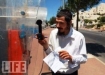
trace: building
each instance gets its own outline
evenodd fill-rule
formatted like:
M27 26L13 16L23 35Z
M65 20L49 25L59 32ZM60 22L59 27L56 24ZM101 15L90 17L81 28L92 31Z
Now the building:
M105 14L105 3L100 3L102 4L98 4L100 5L96 7L96 9L97 13L104 14Z
M81 11L80 9L79 14L79 19L80 19L79 23L79 27L83 26L84 25L84 21L82 20L87 19L92 20L97 20L97 19L100 15L101 14L105 14L105 3L100 3L100 4L94 7L93 7L90 9L86 11ZM75 28L76 26L76 21L75 20L77 19L77 15L76 13L74 18L73 16L73 22ZM98 23L93 21L93 24L95 24Z

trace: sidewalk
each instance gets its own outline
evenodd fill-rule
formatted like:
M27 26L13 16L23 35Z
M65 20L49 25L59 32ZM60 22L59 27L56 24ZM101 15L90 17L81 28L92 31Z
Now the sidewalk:
M43 49L41 45L39 45L37 39L34 38L32 44L31 54L32 58L31 57L31 62L28 69L28 75L51 75L50 72L50 71L47 65L43 62L43 58L45 57L45 52L44 54ZM92 55L88 54L88 61L84 64L82 64L80 69L79 70L79 75L105 75L105 63L103 63L95 57ZM43 33L48 37L49 37L50 31L54 28L49 28L44 30L43 29ZM48 38L47 39L48 41Z
M92 55L88 54L88 61L84 64L82 64L80 69L79 70L79 75L105 75L105 63L102 62L98 59Z

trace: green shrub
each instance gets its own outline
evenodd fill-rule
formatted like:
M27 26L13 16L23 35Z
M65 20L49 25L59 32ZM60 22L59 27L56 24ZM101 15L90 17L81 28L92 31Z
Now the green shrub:
M96 25L86 25L85 28L92 28Z
M97 28L101 27L103 24L99 23L101 24L97 24Z
M105 22L105 16L104 16L100 18L100 22Z

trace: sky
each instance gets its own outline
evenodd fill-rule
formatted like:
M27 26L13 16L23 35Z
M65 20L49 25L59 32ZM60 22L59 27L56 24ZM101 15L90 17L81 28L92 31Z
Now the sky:
M56 16L57 11L60 6L62 6L62 0L45 0L45 6L47 9L47 20L49 20L52 16Z
M43 6L47 8L47 18L45 19L49 20L52 16L56 16L57 11L59 7L63 5L63 4L62 0L44 0L44 2ZM101 3L105 3L105 0L101 0L100 4Z

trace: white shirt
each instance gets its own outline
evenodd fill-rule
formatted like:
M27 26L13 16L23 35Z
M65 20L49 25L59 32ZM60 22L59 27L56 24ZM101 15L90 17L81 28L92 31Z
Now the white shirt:
M59 36L57 35L58 29L55 29L51 31L49 39L49 47L46 51L47 55L48 54L52 51L59 47L61 47L61 49L66 50L68 53L69 51L69 53L72 57L72 63L68 62L69 61L64 62L64 64L66 67L67 68L62 68L58 71L65 74L69 74L74 72L79 69L81 63L85 63L87 60L87 55L86 46L85 39L82 33L79 32L72 28L70 28L70 33L69 31L68 35L64 36Z

